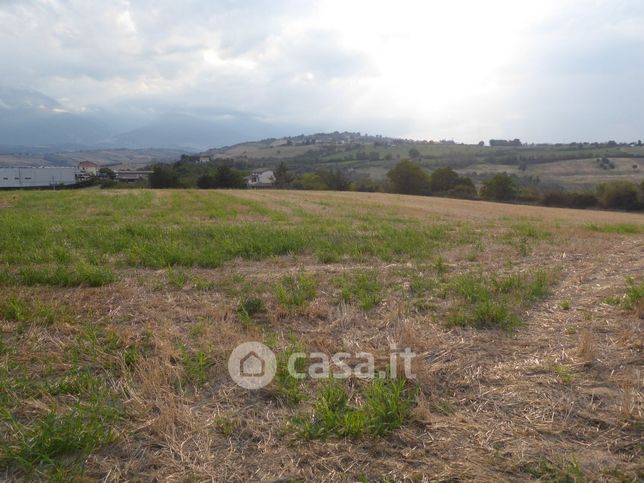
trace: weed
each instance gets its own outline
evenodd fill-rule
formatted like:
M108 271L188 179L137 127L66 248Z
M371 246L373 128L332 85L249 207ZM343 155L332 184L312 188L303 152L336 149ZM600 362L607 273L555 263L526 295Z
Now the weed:
M540 299L546 297L549 293L549 283L550 283L548 275L545 271L541 270L536 270L532 276L532 280L528 282L526 294L531 300L535 300Z
M447 272L447 268L448 268L444 258L440 256L435 259L434 264L434 266L433 264L434 269L438 275L443 275Z
M28 302L15 297L11 297L0 304L0 316L8 321L23 322L28 320L31 316L32 310Z
M358 437L365 434L370 434L376 436L383 436L389 432L402 426L409 416L415 395L414 391L407 390L405 380L374 379L365 388L363 392L364 401L362 405L350 405L346 389L338 380L331 379L321 386L312 414L307 417L295 419L300 426L300 435L307 439L319 439L334 435L340 437Z
M218 416L213 421L215 426L224 436L229 437L234 433L237 426L237 422L230 418L223 416Z
M301 344L292 339L288 347L277 355L275 381L277 388L277 393L286 400L289 404L296 404L303 400L305 395L301 387L300 380L293 376L288 368L288 361L291 355L303 351ZM295 363L295 369L299 374L303 371L305 362L304 359L297 359Z
M536 463L525 466L524 470L534 478L545 481L550 481L562 483L579 483L585 481L583 473L576 459L573 457L556 462L544 458Z
M42 302L35 300L30 301L14 297L10 297L0 304L0 316L10 321L37 324L48 326L57 323L68 323L72 321L72 314L68 307L62 305Z
M215 286L215 282L206 278L198 276L192 276L190 279L190 283L195 290L204 291L212 290Z
M258 298L243 298L239 303L237 309L237 313L242 321L242 322L247 323L251 321L255 315L263 311L264 309L262 300Z
M345 420L348 400L346 389L336 379L330 379L323 383L320 389L317 400L314 406L314 417L308 420L303 421L302 434L309 439L318 439L335 433L344 432L343 424Z
M365 402L363 410L365 414L366 424L366 430L373 435L381 436L392 430L401 427L410 411L414 395L405 390L405 380L375 379L367 386L365 393Z
M626 294L624 298L624 307L629 310L633 310L644 302L644 280L638 283L629 277L626 282L627 284L627 289Z
M450 403L446 401L441 402L430 405L430 409L434 412L442 414L446 416L453 416L456 412L454 408Z
M313 277L308 275L300 275L296 277L284 277L281 282L276 285L275 290L275 295L279 304L291 310L297 308L299 308L315 298L317 291L317 285Z
M382 289L375 273L369 272L355 274L349 277L345 276L340 280L341 290L341 298L345 303L356 302L363 310L368 311L380 303L382 299L380 294Z
M188 274L184 270L175 268L173 267L169 267L166 272L167 280L169 285L177 289L183 289L188 282Z
M573 377L570 371L567 367L556 363L551 366L553 371L558 375L562 383L567 384L571 384L573 380Z
M608 304L609 305L616 306L620 304L621 303L621 299L619 297L615 296L611 296L604 299L604 303Z
M511 275L504 277L488 277L471 273L458 276L450 284L451 289L465 302L452 312L448 322L452 325L471 326L478 328L486 328L497 327L509 331L516 329L521 323L516 314L519 307L527 301L533 301L547 295L548 291L549 278L545 272L538 270L528 275L520 274Z
M409 284L410 289L412 294L417 297L422 296L433 291L439 284L438 280L434 278L429 277L422 273L414 273L411 277Z
M104 390L97 390L90 378L82 378L73 383L69 381L61 383L58 387L61 392L86 392L91 384L91 400L86 403L77 403L68 411L51 411L39 420L27 423L19 421L10 415L5 422L10 428L10 439L0 442L0 467L19 469L31 479L36 475L66 475L65 479L69 479L77 472L84 461L94 450L112 440L112 427L120 417L120 412L113 404L112 397Z
M512 231L514 236L520 236L526 239L530 238L531 239L541 240L549 238L552 234L542 226L528 221L524 222L517 223L512 226Z
M570 310L571 306L571 301L567 299L563 299L559 304L559 306L562 310L566 311Z
M195 385L204 385L207 381L207 369L211 366L212 362L209 355L203 351L190 352L185 347L183 350L182 365L187 381Z

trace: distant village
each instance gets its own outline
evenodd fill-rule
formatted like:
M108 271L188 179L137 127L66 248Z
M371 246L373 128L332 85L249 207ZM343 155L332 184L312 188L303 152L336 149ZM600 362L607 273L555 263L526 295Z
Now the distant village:
M114 171L108 168L100 168L97 164L90 161L82 161L75 167L51 167L47 166L35 167L0 167L0 188L40 188L49 187L53 188L86 184L92 179L107 178L126 183L132 183L147 180L152 171L142 170L118 170Z

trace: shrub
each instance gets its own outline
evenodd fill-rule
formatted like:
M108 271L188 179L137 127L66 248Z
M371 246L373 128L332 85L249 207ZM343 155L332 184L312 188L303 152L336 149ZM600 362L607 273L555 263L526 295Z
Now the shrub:
M437 194L443 194L454 197L465 198L475 198L477 194L473 182L468 178L459 176L455 171L450 168L438 168L429 175L429 183L431 192Z
M611 182L600 184L597 189L597 198L602 208L629 210L636 210L641 209L643 205L641 199L642 195L636 184L626 181L611 181Z
M429 177L426 173L420 166L413 162L408 160L404 160L397 163L387 174L387 176L391 184L392 191L396 193L418 195L427 195L431 190Z
M480 193L481 197L489 200L506 201L514 199L517 192L517 187L515 181L511 176L504 172L505 173L500 173L484 181Z

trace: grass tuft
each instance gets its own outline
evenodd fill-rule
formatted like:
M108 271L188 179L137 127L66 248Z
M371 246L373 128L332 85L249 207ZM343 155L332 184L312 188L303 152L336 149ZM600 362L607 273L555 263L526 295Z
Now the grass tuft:
M341 294L342 301L346 303L356 303L361 308L366 311L370 310L379 304L382 300L381 292L382 288L378 280L376 272L364 272L355 274L351 276L345 276L340 280Z
M275 287L275 296L279 304L290 310L302 307L315 298L317 291L317 284L314 278L309 275L301 275L294 277L284 277Z
M315 403L313 413L306 417L295 419L300 428L300 436L306 439L322 439L334 435L338 437L359 437L367 434L381 437L403 425L409 416L415 396L415 392L406 387L406 381L402 380L380 379L374 379L365 388L362 395L364 400L362 405L349 404L349 398L345 386L337 380L331 379L322 384Z
M8 438L0 441L0 467L21 471L30 479L61 477L66 480L72 479L82 471L82 466L88 455L101 446L113 440L113 427L121 416L121 412L114 404L111 396L107 390L99 388L88 378L81 378L82 382L71 383L70 381L61 382L57 390L64 393L79 393L91 390L90 400L86 402L78 402L68 410L51 410L41 418L27 422L20 421L6 411L3 415L4 423L8 428Z

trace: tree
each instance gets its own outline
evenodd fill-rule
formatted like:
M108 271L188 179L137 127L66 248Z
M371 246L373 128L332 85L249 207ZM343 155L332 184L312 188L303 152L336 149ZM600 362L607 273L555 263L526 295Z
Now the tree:
M221 166L212 172L212 170L198 177L196 181L197 186L202 189L229 188L245 188L245 182L241 172L228 166Z
M217 170L215 175L215 179L216 187L221 188L244 188L245 184L244 179L241 172L227 166L220 166Z
M430 184L430 190L433 192L445 192L453 188L458 183L459 175L455 171L447 167L442 168L438 168L431 173L429 182Z
M200 176L197 180L197 184L198 188L203 189L210 189L217 188L216 180L214 176L211 174L207 174Z
M275 188L287 188L292 181L292 177L288 170L288 167L285 162L282 161L277 167L274 172L275 180Z
M476 198L477 194L474 184L469 178L458 175L455 171L447 167L435 169L429 177L430 188L432 193L445 195L462 198Z
M155 165L152 172L149 177L150 188L176 188L180 186L179 179L177 175L174 171L173 167L165 165Z
M329 189L335 191L347 191L350 186L350 182L338 168L334 170L321 170L317 172L318 176L322 179Z
M116 178L116 175L113 170L107 167L101 167L98 171L99 176L107 178L112 179L112 180Z
M295 189L312 190L328 190L329 188L321 177L318 173L306 173L301 176L293 181L293 186Z
M484 181L480 192L481 197L492 200L505 201L511 200L516 196L517 188L515 181L511 176L504 172L496 175Z
M408 153L411 159L417 159L421 157L421 154L419 150L415 148L411 148Z
M429 177L421 167L412 161L406 160L398 162L386 175L391 183L392 191L396 193L409 194L429 194L430 190L429 181Z

